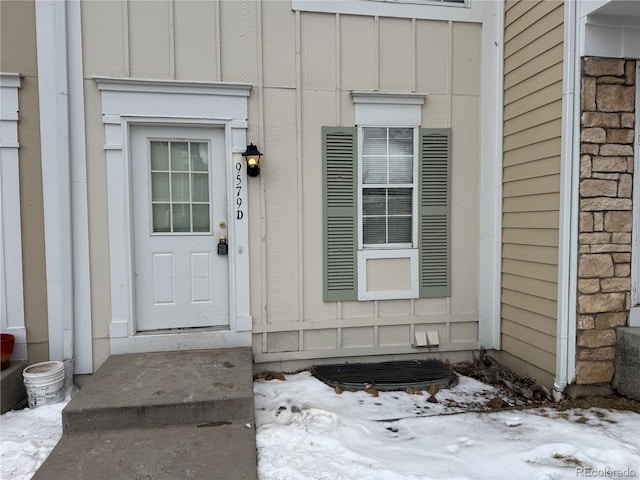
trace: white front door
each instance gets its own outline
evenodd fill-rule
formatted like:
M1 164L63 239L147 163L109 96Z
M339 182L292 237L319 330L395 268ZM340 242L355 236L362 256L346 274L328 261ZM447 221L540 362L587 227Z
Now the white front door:
M227 235L227 200L225 180L226 172L224 130L220 128L207 128L134 126L131 133L131 172L132 176L135 312L136 331L145 331L207 327L223 327L229 325L228 272L228 256L217 254L220 237Z

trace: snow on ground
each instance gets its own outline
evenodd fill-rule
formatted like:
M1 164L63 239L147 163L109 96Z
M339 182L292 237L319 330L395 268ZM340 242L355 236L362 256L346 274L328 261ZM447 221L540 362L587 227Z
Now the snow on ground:
M436 393L437 403L426 403L427 395L410 395L403 392L380 392L377 398L362 391L338 393L307 373L286 376L286 380L258 381L254 383L259 474L261 480L362 479L401 480L454 479L497 479L556 480L582 478L638 478L640 474L640 414L595 408L560 411L550 408L491 412L463 411L470 406L475 411L499 394L497 390L467 377L460 377L459 385Z
M345 392L339 395L306 372L286 376L286 381L255 381L254 386L260 480L395 480L464 479L557 480L583 478L640 478L640 414L595 408L560 411L550 408L481 412L487 401L500 393L494 388L462 375L457 386L437 392L438 403L427 403L428 395L410 395L403 392L381 392L375 397L364 392ZM0 416L0 479L5 480L28 480L56 444L62 434L61 412L74 392L68 390L65 402L7 413Z
M0 479L5 480L26 480L30 479L58 442L62 434L62 425L61 412L76 391L74 386L65 391L65 400L54 404L41 406L37 408L10 411L0 416Z

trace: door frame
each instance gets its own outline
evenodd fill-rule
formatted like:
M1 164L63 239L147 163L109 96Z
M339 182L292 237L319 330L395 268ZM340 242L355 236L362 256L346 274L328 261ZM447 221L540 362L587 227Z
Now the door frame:
M249 84L214 82L191 82L102 77L93 77L101 93L106 152L109 238L111 277L111 319L109 327L110 351L114 354L191 349L250 346L252 321L250 310L249 248L246 171L241 154L246 149L247 103L251 88ZM134 300L135 296L134 287L132 185L130 150L131 127L140 125L170 127L223 128L225 135L225 174L227 191L229 284L229 330L218 329L147 334L136 332Z

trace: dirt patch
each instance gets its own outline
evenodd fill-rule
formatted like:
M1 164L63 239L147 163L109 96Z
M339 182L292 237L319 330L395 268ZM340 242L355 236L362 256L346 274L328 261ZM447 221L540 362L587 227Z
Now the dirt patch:
M599 408L616 410L629 411L640 413L640 402L624 397L616 395L601 397L603 396L581 397L573 399L566 399L556 404L556 408L560 411L572 409L580 409Z
M598 408L629 411L640 413L640 402L619 395L566 398L558 402L554 402L548 389L536 383L535 379L527 376L520 376L499 363L482 349L474 358L472 362L465 362L451 365L452 369L459 374L471 377L484 383L489 384L499 389L512 405L518 407L531 407L546 406L561 411L573 409L581 409Z

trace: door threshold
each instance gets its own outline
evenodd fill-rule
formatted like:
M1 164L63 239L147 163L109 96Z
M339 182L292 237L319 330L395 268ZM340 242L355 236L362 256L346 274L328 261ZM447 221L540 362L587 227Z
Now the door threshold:
M164 329L141 331L136 332L135 336L167 335L195 333L212 332L229 331L230 329L228 325L221 326L197 327L182 328L168 329Z

